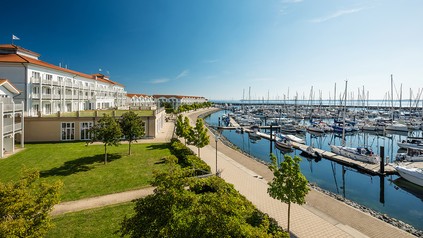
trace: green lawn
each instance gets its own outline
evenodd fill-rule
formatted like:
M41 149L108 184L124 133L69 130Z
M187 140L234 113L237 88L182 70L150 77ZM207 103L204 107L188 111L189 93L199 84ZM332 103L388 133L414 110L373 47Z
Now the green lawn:
M104 238L111 237L120 237L115 233L120 227L120 223L125 215L130 216L134 215L134 203L126 203L122 204L95 209L61 215L53 218L53 222L56 226L48 232L46 237L59 237L63 238L68 237L100 237Z
M86 146L85 142L77 142L75 143L63 143L29 144L25 145L25 150L7 158L0 160L0 181L5 182L18 179L22 168L34 168L40 171L42 179L47 181L62 180L64 184L62 192L62 201L67 201L130 190L148 186L153 171L163 169L163 164L159 163L163 157L171 154L169 148L169 144L132 144L132 155L128 157L128 144L123 144L117 147L108 147L109 161L107 165L103 165L104 157L104 147L102 144Z

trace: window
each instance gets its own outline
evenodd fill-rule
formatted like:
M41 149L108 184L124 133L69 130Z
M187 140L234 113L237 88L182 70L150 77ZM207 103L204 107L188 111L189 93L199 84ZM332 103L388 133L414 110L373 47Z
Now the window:
M89 129L93 126L93 122L81 122L80 125L80 139L83 140L90 140L91 138L91 136L89 132Z
M39 94L39 87L33 87L33 94Z
M33 71L32 73L32 77L38 79L40 79L40 72L37 72Z
M64 141L70 140L74 140L74 137L75 127L73 122L65 122L61 124L61 140Z

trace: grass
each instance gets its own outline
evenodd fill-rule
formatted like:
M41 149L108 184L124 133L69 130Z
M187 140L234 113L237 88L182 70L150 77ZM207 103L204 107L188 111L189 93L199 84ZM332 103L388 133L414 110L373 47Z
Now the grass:
M48 233L46 237L60 237L64 238L69 237L100 237L104 238L113 237L120 237L115 233L120 227L120 223L125 215L131 216L135 213L133 209L135 204L131 202L117 205L94 209L61 215L53 218L53 223L56 225Z
M154 170L160 170L164 168L164 165L160 163L163 157L171 154L169 148L169 144L132 144L132 155L128 157L128 144L123 144L117 147L108 147L109 163L104 166L104 148L103 144L85 146L87 144L83 142L77 142L75 143L57 143L35 144L25 144L26 149L18 153L0 161L0 181L5 182L18 179L20 175L22 168L33 168L39 171L42 180L49 181L62 180L64 184L62 191L62 201L67 201L119 192L140 188L148 186Z

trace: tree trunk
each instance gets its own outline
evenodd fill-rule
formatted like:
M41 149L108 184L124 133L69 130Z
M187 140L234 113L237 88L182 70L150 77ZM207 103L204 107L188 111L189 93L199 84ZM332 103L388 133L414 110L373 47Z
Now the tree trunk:
M288 225L287 228L289 234L290 231L290 214L291 202L289 202L288 205Z
M200 147L196 147L198 148L198 157L200 157Z
M104 164L107 164L107 144L104 145L105 153L105 159Z
M129 155L131 155L131 141L129 141Z

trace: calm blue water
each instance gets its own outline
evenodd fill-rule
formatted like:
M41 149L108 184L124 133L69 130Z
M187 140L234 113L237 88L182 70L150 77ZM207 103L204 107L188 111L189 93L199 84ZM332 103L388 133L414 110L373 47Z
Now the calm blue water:
M294 150L290 155L298 155L302 158L300 165L302 172L310 182L315 184L324 189L341 195L360 204L403 221L414 226L418 229L423 230L423 188L413 184L395 175L383 177L366 175L349 168L328 160L324 159L317 162L301 156L299 151ZM381 136L364 133L346 136L346 146L366 145L370 146L376 152L380 154L379 150L380 146L384 146L385 150L385 155L394 159L398 149L397 142L406 138L404 135L395 135ZM264 161L269 162L270 145L268 140L262 139L252 144L247 133L243 134L239 134L234 131L225 130L221 133L230 141L241 149L253 156ZM312 144L316 147L323 149L330 150L328 143L341 144L341 138L335 137L331 134L318 137L307 134L303 137L306 141L306 144ZM205 121L210 125L218 125L218 118L226 112L220 111L205 118ZM275 148L271 148L280 161L285 155Z

